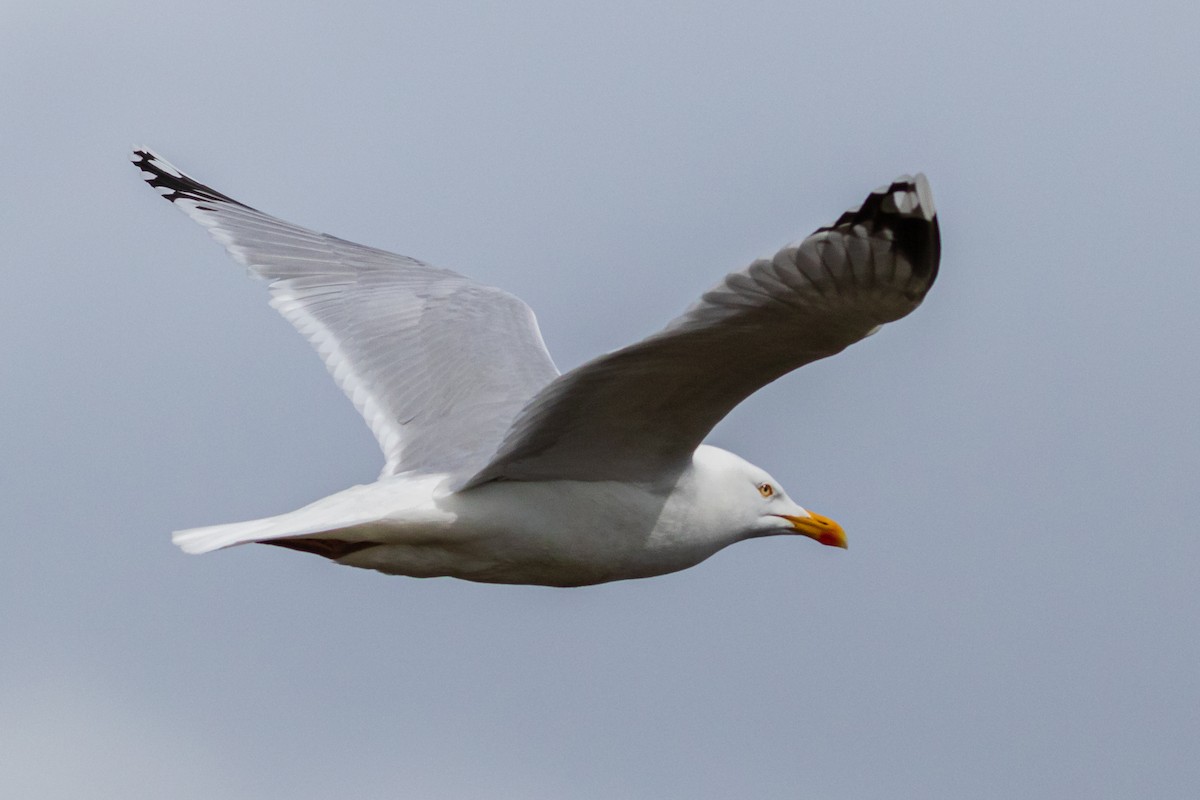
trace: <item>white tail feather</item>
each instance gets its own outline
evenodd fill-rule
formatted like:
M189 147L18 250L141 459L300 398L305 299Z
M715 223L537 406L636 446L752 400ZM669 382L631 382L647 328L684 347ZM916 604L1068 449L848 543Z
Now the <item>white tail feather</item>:
M361 529L356 533L354 529L376 522L397 509L429 498L440 484L444 482L446 475L426 475L422 476L389 478L386 482L390 491L381 491L380 483L352 487L291 512L261 519L183 530L172 533L172 542L188 553L199 554L242 544L317 534L326 534L352 541L362 535Z
M186 553L199 554L247 543L262 541L297 534L289 529L281 531L278 518L266 518L257 520L202 527L178 531L172 534L172 541Z

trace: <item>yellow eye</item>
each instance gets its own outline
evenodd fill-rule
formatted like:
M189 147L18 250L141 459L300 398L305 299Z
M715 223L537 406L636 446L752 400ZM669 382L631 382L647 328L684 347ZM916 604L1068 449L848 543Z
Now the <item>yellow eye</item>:
M763 498L769 498L773 496L775 492L773 486L769 483L763 483L758 485L758 490Z

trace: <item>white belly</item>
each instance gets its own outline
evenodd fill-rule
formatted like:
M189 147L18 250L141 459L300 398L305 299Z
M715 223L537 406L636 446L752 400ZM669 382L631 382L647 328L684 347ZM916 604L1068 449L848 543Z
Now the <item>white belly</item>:
M662 574L694 566L728 543L703 536L684 508L672 508L667 497L626 484L593 482L494 483L389 513L384 519L341 533L379 544L339 557L338 563L412 577L448 576L482 582L574 586Z

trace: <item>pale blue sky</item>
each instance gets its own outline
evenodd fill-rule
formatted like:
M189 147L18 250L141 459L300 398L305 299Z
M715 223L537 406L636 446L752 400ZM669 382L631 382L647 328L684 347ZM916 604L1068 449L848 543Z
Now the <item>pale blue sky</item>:
M0 12L0 177L6 289L0 296L0 433L4 552L0 575L0 796L52 798L656 798L1188 798L1200 783L1199 536L1200 273L1193 243L1200 153L1200 13L1194 3L446 3L157 3L131 2L8 4ZM679 575L573 591L389 578L266 547L188 558L168 543L171 529L279 513L375 475L382 461L372 437L301 338L266 306L265 293L195 225L153 196L125 157L143 143L235 198L298 223L457 269L527 299L561 368L654 331L727 272L806 234L899 173L925 170L936 193L945 244L940 279L919 311L838 357L788 376L742 405L710 437L774 473L798 501L840 521L851 539L847 553L789 538L747 542Z

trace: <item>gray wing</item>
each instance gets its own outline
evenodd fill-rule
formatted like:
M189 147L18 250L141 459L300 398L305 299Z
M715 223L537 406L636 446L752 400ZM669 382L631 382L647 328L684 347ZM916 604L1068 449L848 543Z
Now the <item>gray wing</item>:
M533 313L522 301L501 290L477 284L456 273L401 256L295 226L255 210L188 177L150 150L138 149L132 159L150 185L204 227L250 272L269 281L270 303L313 344L336 381L368 423L387 459L383 475L411 471L472 475L491 457L516 414L536 392L558 375L542 341Z
M931 192L924 175L904 176L870 194L862 205L843 214L832 226L819 229L801 243L731 275L662 331L631 346L600 357L561 376L541 390L519 414L493 461L464 485L473 486L492 480L535 480L552 479L654 481L682 467L713 426L735 406L760 387L805 364L832 355L917 308L935 279L940 255L939 229Z

